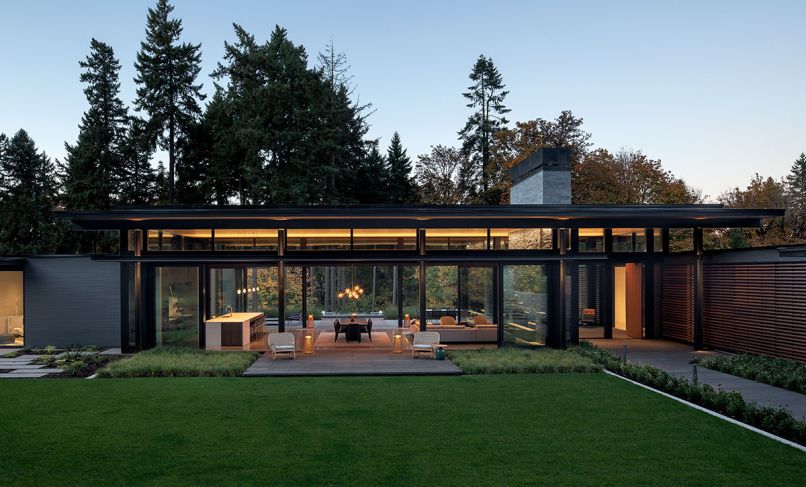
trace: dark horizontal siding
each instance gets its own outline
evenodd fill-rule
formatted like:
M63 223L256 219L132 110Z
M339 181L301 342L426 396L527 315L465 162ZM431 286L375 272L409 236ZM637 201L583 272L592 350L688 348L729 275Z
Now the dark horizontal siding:
M661 311L660 320L662 337L689 343L693 342L694 308L694 267L690 264L663 265L661 276Z
M25 332L25 345L31 347L45 346L51 344L59 346L70 345L94 345L106 347L119 347L121 342L120 293L120 263L101 262L80 256L51 257L28 257L24 274Z
M705 265L704 271L703 341L706 346L725 350L740 351L806 360L806 263L760 263L756 264L719 264Z

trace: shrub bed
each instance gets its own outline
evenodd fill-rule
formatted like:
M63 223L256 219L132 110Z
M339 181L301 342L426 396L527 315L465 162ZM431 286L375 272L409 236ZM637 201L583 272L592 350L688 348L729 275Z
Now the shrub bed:
M735 355L710 355L698 361L700 366L782 388L801 393L806 395L806 364L797 361L760 355L742 353Z
M718 390L707 384L696 384L684 378L673 376L658 368L649 365L626 362L611 352L596 347L587 342L583 342L573 350L581 355L589 358L606 369L623 376L706 408L803 445L806 445L806 421L796 420L787 409L758 406L753 403L746 403L739 393Z
M39 357L32 362L33 364L44 365L49 368L56 368L63 369L64 373L52 377L87 377L93 374L98 369L110 361L113 357L90 352L86 352L68 351L61 355L46 354Z
M98 372L98 377L109 378L155 377L195 377L240 376L258 356L258 352L223 352L192 349L166 348L159 348L145 351L113 363Z
M532 349L502 348L500 349L470 350L457 350L448 352L449 358L467 374L524 374L597 372L602 369L590 359L566 350L546 349Z

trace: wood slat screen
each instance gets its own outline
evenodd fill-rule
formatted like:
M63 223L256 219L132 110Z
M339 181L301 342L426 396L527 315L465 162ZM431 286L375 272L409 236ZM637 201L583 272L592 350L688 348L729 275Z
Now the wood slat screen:
M703 342L707 346L725 350L746 352L806 360L806 263L763 263L759 264L705 264L704 271Z
M694 307L694 266L690 264L663 265L661 276L661 337L691 343L693 339Z

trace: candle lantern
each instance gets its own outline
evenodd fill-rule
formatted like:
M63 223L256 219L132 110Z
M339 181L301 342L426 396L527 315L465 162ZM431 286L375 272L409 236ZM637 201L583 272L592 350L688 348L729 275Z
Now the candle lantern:
M398 354L402 353L402 339L403 339L402 335L400 331L396 331L393 337L394 338L393 351L394 354Z
M304 337L304 354L313 354L313 338L314 338L312 334L306 334Z
M405 327L410 327L411 323L410 315L407 312L404 316L403 325Z
M306 327L309 328L314 328L315 324L314 320L314 316L311 314L309 314L307 318Z

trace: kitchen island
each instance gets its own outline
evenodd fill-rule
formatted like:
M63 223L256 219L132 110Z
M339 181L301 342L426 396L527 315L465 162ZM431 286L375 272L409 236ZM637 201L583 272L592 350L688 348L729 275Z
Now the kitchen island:
M206 334L205 341L207 350L224 350L239 347L243 350L250 350L253 342L258 342L266 336L265 317L263 313L240 312L233 312L211 318L205 321L205 328Z

